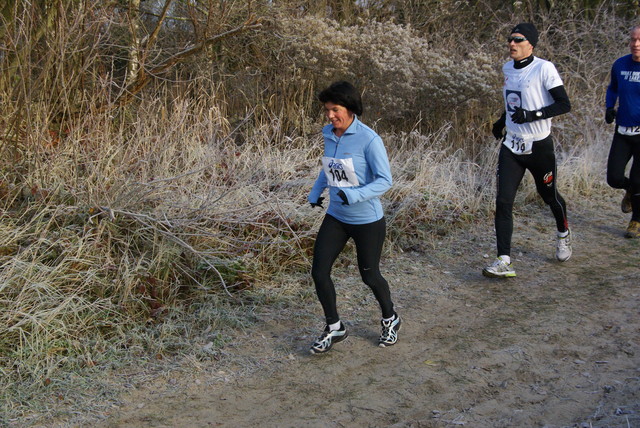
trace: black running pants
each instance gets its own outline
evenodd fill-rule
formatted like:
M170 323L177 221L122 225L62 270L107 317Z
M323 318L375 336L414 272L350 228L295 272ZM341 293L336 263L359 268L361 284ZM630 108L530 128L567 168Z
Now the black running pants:
M607 169L607 182L610 187L620 189L631 190L632 195L631 200L633 211L632 220L640 221L640 136L625 136L615 131L608 158ZM633 157L633 161L628 178L625 175L626 166Z
M380 272L379 264L386 232L386 223L384 218L370 224L355 225L344 223L327 214L320 228L315 242L312 269L312 277L314 281L317 295L323 308L327 324L332 324L340 320L337 310L335 287L330 275L334 263L349 239L353 239L356 247L358 267L363 282L370 287L381 308L383 318L390 318L394 315L394 311L388 283Z
M498 256L505 255L510 256L511 250L511 242L513 230L513 205L518 187L522 180L526 170L530 171L534 179L537 191L547 205L549 205L556 222L557 230L563 232L568 230L568 226L565 201L557 191L556 184L557 174L555 153L551 136L542 140L534 142L531 154L521 155L516 155L502 144L500 149L497 173L497 188L495 222Z

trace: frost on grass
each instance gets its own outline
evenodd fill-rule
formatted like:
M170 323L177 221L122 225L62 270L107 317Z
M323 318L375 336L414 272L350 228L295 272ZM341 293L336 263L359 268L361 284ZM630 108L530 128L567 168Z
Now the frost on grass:
M383 117L387 120L403 119L420 111L425 114L459 108L474 100L479 100L495 94L497 73L495 59L480 49L460 55L453 53L450 49L440 48L431 44L410 27L398 25L390 22L364 22L358 25L344 26L332 20L313 17L286 20L281 23L281 30L289 42L288 47L289 55L296 61L284 66L303 70L323 85L337 78L352 80L363 90L366 101L365 109L370 109L376 118Z

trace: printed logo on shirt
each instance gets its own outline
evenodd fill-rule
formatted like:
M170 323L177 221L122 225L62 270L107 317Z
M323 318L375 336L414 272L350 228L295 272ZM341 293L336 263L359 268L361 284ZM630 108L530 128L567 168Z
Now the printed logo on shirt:
M624 80L626 80L630 82L640 82L640 71L621 71L621 76L622 76Z
M544 184L545 184L549 187L551 187L553 182L553 172L551 171L544 175L543 180Z
M521 91L505 90L505 96L506 100L507 110L514 113L516 107L522 107Z

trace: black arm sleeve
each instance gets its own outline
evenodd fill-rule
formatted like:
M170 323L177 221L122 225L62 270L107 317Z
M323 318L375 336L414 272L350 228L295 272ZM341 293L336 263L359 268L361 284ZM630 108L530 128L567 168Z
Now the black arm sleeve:
M563 114L567 113L571 110L571 106L569 98L563 85L550 89L549 92L554 99L554 103L541 109L543 114L543 118L549 118L557 116Z

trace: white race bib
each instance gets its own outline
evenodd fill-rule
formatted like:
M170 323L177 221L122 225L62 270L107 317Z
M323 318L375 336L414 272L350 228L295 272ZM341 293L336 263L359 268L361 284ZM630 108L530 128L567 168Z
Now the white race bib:
M534 140L533 138L527 138L508 132L503 144L508 148L515 154L521 155L526 154L531 154Z
M618 133L622 135L631 136L633 136L640 135L640 126L630 126L632 127L619 126L618 129Z
M355 172L352 158L339 159L328 157L323 157L322 160L323 167L327 180L329 186L338 187L352 187L359 186L359 182Z

